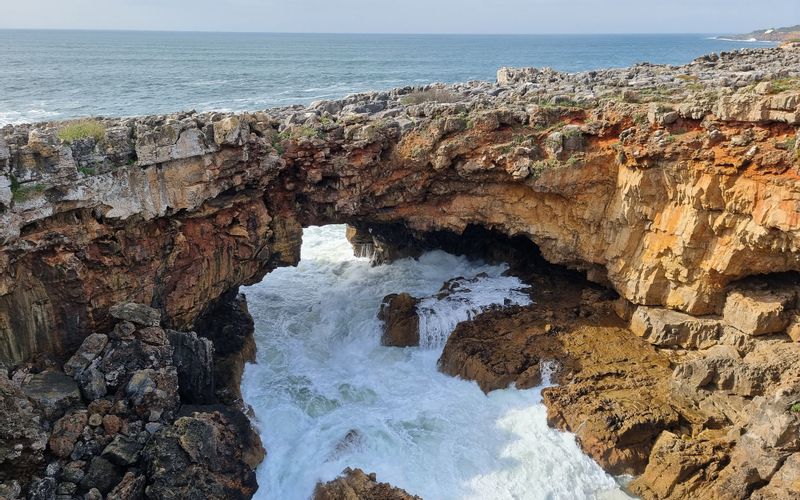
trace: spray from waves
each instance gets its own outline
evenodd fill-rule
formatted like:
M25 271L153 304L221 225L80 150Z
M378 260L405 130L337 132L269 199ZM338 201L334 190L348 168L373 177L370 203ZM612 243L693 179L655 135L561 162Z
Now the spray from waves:
M306 229L300 265L276 270L261 283L245 289L256 325L258 362L247 367L242 387L246 402L252 405L268 454L258 473L260 499L303 500L310 496L316 483L337 477L345 467L359 467L426 499L464 499L625 498L616 482L580 451L571 435L548 429L539 390L499 390L485 396L476 384L441 374L436 367L443 343L456 323L493 304L526 303L525 285L513 277L503 276L504 267L471 262L442 252L429 252L417 260L405 259L387 265L371 266L367 259L354 258L341 225ZM423 345L419 348L388 348L380 345L381 324L375 317L383 295L403 291L425 298L420 304ZM458 276L465 277L450 283L444 291L441 284Z

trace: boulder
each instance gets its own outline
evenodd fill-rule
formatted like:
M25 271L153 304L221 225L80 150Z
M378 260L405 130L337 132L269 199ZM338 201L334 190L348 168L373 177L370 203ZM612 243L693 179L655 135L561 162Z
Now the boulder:
M781 332L787 327L789 320L786 313L787 309L792 306L795 300L795 292L790 290L780 291L749 289L738 289L730 292L727 297L724 309L724 321L729 325L751 335L755 336Z
M130 466L136 463L139 458L139 453L143 446L143 443L135 437L131 436L117 435L112 442L107 445L103 451L101 456L117 466Z
M23 393L6 378L4 372L0 372L0 481L11 480L26 481L33 473L37 473L44 465L44 453L47 443L47 436L42 424L43 417L40 410L27 399Z
M54 426L53 431L49 439L49 444L51 452L56 456L62 458L67 458L72 453L76 443L81 436L84 428L88 422L88 416L86 410L81 410L65 416L58 420Z
M375 473L366 474L363 470L347 468L339 478L326 483L318 483L312 496L313 500L421 500L421 497L410 494L406 491L386 483L378 482Z
M800 315L796 314L792 316L792 317L786 331L788 336L795 342L800 342Z
M81 393L86 400L91 401L101 398L107 394L107 389L105 375L99 368L100 359L96 359L86 368L77 374L75 378L80 388Z
M135 332L135 336L145 343L156 346L162 346L168 343L168 339L165 330L157 326L149 327L142 328Z
M40 479L34 479L29 486L27 498L29 500L53 500L56 494L57 484L56 480L51 477L47 477Z
M720 321L712 318L699 318L683 313L667 309L639 306L633 314L630 321L630 328L633 333L654 345L661 347L706 348L717 343L720 333Z
M155 412L160 413L174 410L178 405L180 401L178 394L178 377L176 368L172 366L158 370L146 369L133 373L126 387L125 392L137 414L143 417L147 417Z
M196 404L207 404L215 401L214 366L214 350L211 340L199 337L193 332L180 332L169 330L168 334L169 342L173 348L173 362L178 371L179 390L181 398L185 403Z
M81 396L78 386L74 380L63 372L47 370L33 375L29 381L22 386L24 394L41 409L48 420L52 420L61 417L67 409L80 402Z
M140 475L136 475L132 472L127 472L123 478L106 497L107 500L139 500L144 498L144 490L146 482L146 478Z
M243 430L222 413L215 412L197 412L177 420L171 425L165 426L154 433L142 452L148 482L146 496L153 499L190 498L225 499L232 498L251 498L257 487L253 466L246 463Z
M96 455L91 461L87 472L80 484L84 490L95 488L103 494L107 493L122 480L122 476L116 466L104 458Z
M108 342L108 335L94 333L86 337L76 353L63 365L64 372L68 375L73 376L86 368L104 349Z
M119 320L126 321L145 327L152 326L159 326L161 319L161 313L157 310L142 304L132 303L128 302L115 305L109 309L109 314L113 317Z
M795 452L786 459L781 467L771 478L768 484L762 488L755 491L752 496L752 500L785 500L787 493L792 500L797 500L800 496L800 452Z
M400 347L418 346L420 341L419 322L419 317L417 313L417 306L419 300L406 293L387 295L382 301L378 315L379 319L383 321L383 332L381 340L382 345Z

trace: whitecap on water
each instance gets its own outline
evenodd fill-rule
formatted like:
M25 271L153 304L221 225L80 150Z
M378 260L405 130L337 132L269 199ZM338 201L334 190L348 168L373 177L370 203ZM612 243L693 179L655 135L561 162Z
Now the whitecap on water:
M419 260L405 259L388 265L372 266L366 258L354 258L342 225L306 229L300 264L295 268L282 268L270 273L262 283L244 289L256 324L257 363L247 366L242 388L246 402L252 405L268 455L257 471L260 488L256 498L289 500L309 498L317 481L333 480L346 467L359 467L428 500L453 499L626 498L613 478L580 451L571 435L548 428L539 388L521 391L511 388L484 395L475 383L440 374L436 366L444 341L457 323L494 304L526 303L525 285L515 278L502 275L504 267L477 263L439 251L425 254ZM421 302L423 347L401 349L380 346L381 325L375 316L383 295L405 291L421 298L436 294L444 282L458 276L465 277L465 284L443 300L426 299Z

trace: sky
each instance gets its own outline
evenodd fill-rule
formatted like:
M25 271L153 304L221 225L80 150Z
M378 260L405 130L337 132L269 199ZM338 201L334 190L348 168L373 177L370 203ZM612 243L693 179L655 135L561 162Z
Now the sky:
M121 29L144 30L354 33L482 33L505 34L593 33L707 33L720 34L748 32L756 29L800 24L800 0L303 0L0 0L0 28L51 29Z

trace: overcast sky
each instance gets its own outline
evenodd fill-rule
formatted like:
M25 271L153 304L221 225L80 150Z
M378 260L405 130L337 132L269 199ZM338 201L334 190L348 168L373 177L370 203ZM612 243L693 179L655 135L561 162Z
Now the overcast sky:
M410 33L683 33L737 33L762 28L800 24L800 0L376 0L0 0L0 28L116 29L287 32Z

